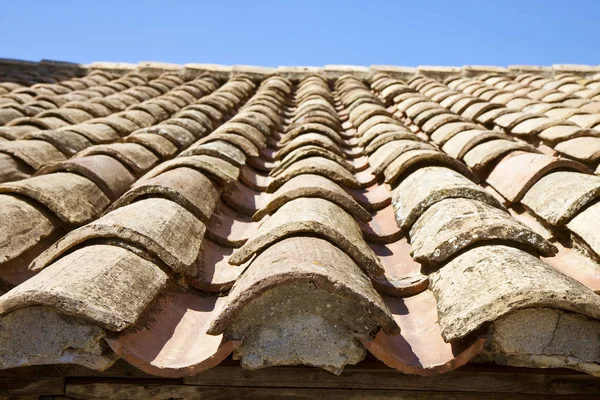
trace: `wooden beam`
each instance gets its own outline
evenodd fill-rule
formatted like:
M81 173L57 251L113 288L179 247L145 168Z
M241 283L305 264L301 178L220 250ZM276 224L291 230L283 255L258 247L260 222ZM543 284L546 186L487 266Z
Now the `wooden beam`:
M592 376L570 371L563 371L559 374L555 373L544 373L548 370L539 370L519 368L508 368L493 370L467 368L449 372L445 374L427 377L403 374L390 368L366 368L358 366L346 368L340 377L316 368L292 367L280 367L251 371L245 370L233 365L223 365L204 372L196 376L184 378L184 383L190 385L215 386L229 387L233 386L246 387L289 387L322 388L422 390L439 391L496 393L561 394L581 394L600 395L600 379Z
M143 384L129 382L123 379L123 382L97 383L88 383L68 382L66 388L66 395L77 398L96 399L116 398L123 399L142 399L155 400L169 398L185 398L218 399L228 400L235 399L271 399L275 398L294 399L313 399L318 398L334 400L363 399L367 398L382 399L417 400L445 400L449 398L456 400L478 400L483 398L491 400L503 400L507 398L505 394L499 393L464 392L460 393L448 391L442 392L436 392L427 390L415 391L353 389L287 388L223 387L176 385L147 383ZM549 400L547 395L516 394L509 397L513 400ZM550 399L573 399L570 395L550 396ZM590 399L597 399L592 395L577 396L577 400Z
M251 396L256 393L259 398L274 394L272 390L286 391L291 388L302 389L299 393L314 393L305 390L314 389L323 393L332 389L349 390L374 394L380 391L406 394L412 400L418 393L473 394L486 398L498 394L512 398L514 394L540 395L552 398L559 395L574 396L600 396L600 378L568 370L513 368L490 365L469 365L442 375L423 377L403 374L387 367L380 362L371 360L363 362L356 366L348 366L339 377L317 368L299 366L295 367L276 367L253 371L243 370L236 361L226 360L218 366L193 377L178 379L163 379L145 374L122 360L106 371L100 372L76 366L39 366L0 371L0 400L2 396L55 395L63 393L65 380L76 388L72 391L82 391L84 385L92 385L93 391L100 391L105 389L96 389L97 385L115 385L119 391L124 390L122 384L137 385L136 393L147 386L163 394L171 390L173 394L165 397L176 397L180 391L211 397L217 388L229 391L239 389Z
M57 377L49 378L33 375L31 376L22 376L17 378L13 377L0 377L0 396L25 396L56 395L60 395L64 394L65 378Z

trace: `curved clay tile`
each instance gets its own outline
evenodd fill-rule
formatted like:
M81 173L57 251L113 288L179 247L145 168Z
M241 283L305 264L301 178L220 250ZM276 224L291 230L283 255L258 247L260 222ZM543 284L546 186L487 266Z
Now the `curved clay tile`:
M440 106L440 104L430 101L426 101L422 102L419 102L412 105L404 110L404 114L413 120L421 114L429 110L440 110L446 112L448 111L445 108Z
M44 166L58 161L62 161L67 158L51 144L41 140L16 140L18 141L4 142L0 143L0 153L8 154L22 161L36 170L37 170Z
M531 187L525 194L521 200L522 204L532 211L538 216L551 225L563 225L577 214L585 206L600 195L600 177L592 175L569 171L556 171L544 176Z
M24 254L41 242L45 242L45 238L53 237L52 233L59 229L61 224L59 220L49 215L33 202L31 203L23 199L9 195L2 194L0 197L0 209L2 213L0 220L0 258L5 261L10 261ZM4 264L0 268L0 277L4 278L6 271Z
M430 133L431 140L440 146L443 146L446 142L459 133L464 131L481 129L478 125L471 123L463 121L450 120L445 122L434 129L425 131Z
M53 164L42 169L36 174L41 175L57 172L71 172L86 177L97 185L111 201L115 200L128 190L131 185L135 180L133 176L120 162L113 158L105 155L92 155L92 156L77 158Z
M254 214L253 221L259 221L267 214L271 215L277 211L280 207L292 200L303 197L319 197L330 201L336 204L354 216L357 220L366 222L372 219L371 215L350 196L345 190L328 178L323 176L311 174L302 174L292 178L282 185L269 199L268 203L261 209Z
M117 209L82 227L72 231L63 238L51 246L30 264L30 269L37 271L45 268L51 263L70 249L80 244L93 239L114 239L133 244L159 259L175 272L193 276L196 272L194 264L199 252L200 246L206 230L206 226L183 207L172 201L161 198L147 198Z
M497 139L478 144L463 156L463 159L466 164L476 172L484 170L489 165L490 165L500 157L506 155L510 155L509 153L514 152L518 153L522 151L527 152L538 153L538 150L532 146L524 142L505 139Z
M337 154L342 158L344 154L334 141L329 138L329 137L319 133L305 133L290 141L287 145L286 145L274 154L274 158L279 160L284 158L293 151L299 148L310 145L320 146Z
M163 122L164 124L173 125L179 126L187 130L191 133L197 138L202 137L209 132L210 128L206 128L203 124L193 119L185 117L173 117Z
M581 162L596 164L600 159L600 137L585 137L580 137L567 140L557 144L554 148L561 153L571 157Z
M401 129L404 127L397 120L388 115L377 115L371 117L366 120L361 124L357 126L357 136L362 137L366 135L370 130L375 128L378 125L394 125L400 128L397 129Z
M371 243L391 243L397 241L403 235L394 218L394 209L391 204L371 214L371 220L367 222L365 221L358 221L365 240Z
M359 126L368 119L376 115L387 115L387 111L382 106L371 103L366 103L358 106L350 112L350 119L354 126Z
M0 193L15 194L31 199L44 206L55 214L61 220L69 225L81 225L98 216L110 203L109 199L96 184L86 178L76 174L58 172L25 179L17 182L5 183L0 185Z
M576 234L594 253L596 260L600 259L600 236L598 233L597 224L600 219L600 203L595 202L581 211L566 224L567 228Z
M370 277L372 283L379 293L396 297L409 297L419 293L427 289L429 282L428 277L420 273L421 265L412 259L410 255L410 246L406 237L402 236L396 242L385 244L368 243L378 257L385 271L385 275L378 277Z
M509 215L504 211L477 200L460 198L440 200L424 211L411 228L410 233L413 257L416 261L433 265L438 265L451 257L461 250L475 243L483 241L499 240L523 244L546 256L554 255L557 249L540 235Z
M509 136L499 132L483 130L467 130L456 134L442 146L442 150L446 153L457 159L462 160L466 153L481 143L498 139L510 139Z
M88 121L88 122L95 123L99 122L107 125L114 129L120 136L125 136L134 131L142 127L137 124L129 119L119 116L116 114L112 114L107 117L97 119Z
M85 137L89 140L95 144L110 143L117 141L120 137L115 129L105 124L101 123L85 123L67 127L63 130L72 131L77 133Z
M74 251L51 264L37 275L0 297L0 314L5 315L16 310L37 305L52 307L66 314L77 316L86 320L90 320L106 329L120 331L135 324L143 311L166 285L168 277L162 270L152 263L123 248L106 245L90 245Z
M137 143L147 148L156 154L162 159L168 159L173 157L178 151L177 147L173 143L173 142L165 137L158 134L150 133L136 133L123 138L123 142L130 143Z
M412 119L413 124L419 127L423 126L429 121L438 116L445 116L448 111L444 108L440 108L434 109L430 109L422 112L417 116ZM437 121L439 120L434 120Z
M197 140L197 138L189 131L181 126L169 124L169 119L160 124L155 126L154 126L137 130L128 135L125 139L138 135L146 133L151 133L159 135L167 139L168 140L179 149L184 149Z
M463 253L430 276L430 286L437 300L439 321L444 339L450 341L465 337L487 323L492 322L518 309L535 307L554 308L580 313L592 318L600 319L600 299L592 291L531 255L521 250L501 245L491 245L473 248Z
M183 167L190 168L209 175L219 183L225 187L232 185L238 180L240 169L223 160L219 157L215 157L206 155L195 155L193 156L180 156L168 161L161 163L141 177L137 183L138 185L167 171Z
M164 197L177 203L193 214L204 223L208 221L219 201L220 193L217 186L204 174L198 170L187 167L181 167L168 170L152 177L137 182L134 187L118 199L111 207L109 211L132 203L140 198L149 197Z
M326 238L337 245L353 258L358 264L362 268L372 276L380 276L384 272L378 259L364 241L359 227L355 220L344 210L332 202L318 198L299 198L290 201L281 207L268 219L261 223L256 233L240 248L231 256L230 261L233 265L238 265L248 260L256 253L277 241L292 235L305 234Z
M241 167L239 177L241 182L246 185L250 188L257 191L265 191L270 185L273 180L269 175L263 174L255 168L250 166L251 162L250 159L247 164Z
M195 143L196 145L200 145L216 141L223 141L228 142L244 152L247 157L259 157L259 148L256 147L252 141L243 136L235 134L229 133L213 133Z
M254 369L269 365L307 364L317 366L339 373L345 364L359 362L364 356L364 349L358 345L354 339L359 334L367 335L381 328L390 335L398 334L398 328L378 295L369 283L366 277L348 255L328 242L321 239L308 237L293 237L274 243L257 257L238 280L231 291L227 302L216 316L208 329L209 334L224 334L226 339L244 341L235 352L246 368ZM273 343L268 332L280 330L278 337L287 339ZM266 319L261 317L266 313L270 316ZM298 329L302 331L302 335L297 334Z
M260 131L264 137L268 137L274 127L274 123L266 115L256 112L242 110L227 122L232 123L234 122L246 124L252 126Z
M401 228L407 230L411 228L414 223L431 205L448 198L467 198L481 201L497 208L504 208L493 195L452 169L438 166L427 166L418 169L405 177L392 192L392 202L395 209L395 219Z
M60 118L52 117L39 118L35 117L25 117L10 121L6 126L24 126L31 127L39 129L57 129L69 125L69 124Z
M303 174L314 174L324 176L341 185L353 188L369 187L370 185L363 186L352 173L336 162L326 158L313 156L308 158L301 159L292 164L273 179L268 187L268 192L273 192L294 177Z
M117 116L128 119L135 123L137 125L143 128L148 127L158 122L159 122L156 118L149 113L145 111L138 109L132 109L130 108L118 114L116 114Z
M173 115L173 118L180 119L190 119L196 122L202 126L203 131L209 131L213 129L213 124L211 120L207 115L200 111L197 110L187 109L187 107ZM202 131L198 131L193 131L196 137L201 136Z
M338 145L343 146L344 142L340 136L336 131L329 127L318 123L304 123L290 130L281 138L280 143L281 145L285 145L294 139L303 135L310 132L317 133L324 135L328 137L332 140Z
M545 175L552 171L559 169L567 169L587 173L591 172L583 165L574 161L557 158L541 154L518 152L513 152L502 158L489 174L486 180L496 190L510 202L518 202L533 185Z
M4 182L8 182L20 180L31 176L35 171L31 167L19 160L7 154L0 154L0 183Z
M63 108L45 111L36 115L37 118L52 117L60 118L69 124L76 124L81 123L92 118L92 115L82 110L74 108Z
M390 336L381 331L374 337L362 336L361 341L372 354L387 365L404 373L426 376L441 374L457 368L467 363L483 349L485 342L485 337L481 335L472 335L464 339L446 342L441 335L441 328L437 320L436 300L431 291L427 290L419 294L406 298L383 297L401 331L400 335Z
M206 155L223 159L224 160L237 167L244 165L246 162L246 154L236 146L227 141L219 140L202 143L196 143L186 150L181 153L180 157L185 157L195 155Z
M339 164L349 171L355 171L355 167L350 162L340 155L320 146L314 145L308 145L297 148L289 153L270 171L270 175L274 177L278 176L294 163L301 159L315 156L329 159Z
M340 131L342 127L337 117L333 117L329 114L323 111L317 112L318 111L313 111L308 113L300 115L296 115L293 119L293 122L288 126L288 130L292 130L300 126L307 124L316 124L327 127L335 131Z
M124 333L115 338L110 338L106 340L113 351L130 364L149 374L167 377L178 377L195 375L215 366L228 357L231 352L240 345L240 341L227 341L220 335L216 336L206 335L206 328L227 297L200 296L192 292L181 292L173 291L159 298L149 311L150 320L145 329Z
M121 162L125 165L132 171L137 174L142 174L160 162L157 156L143 146L135 143L114 143L112 144L92 146L78 153L75 157L82 157L90 155L101 154L107 155L113 157Z
M399 125L388 123L380 123L367 130L359 139L356 144L361 147L365 147L365 152L369 154L378 146L374 144L370 144L379 140L383 136L389 135L406 136L408 139L411 135L414 136L414 134L404 127Z
M213 134L224 134L231 133L237 135L242 136L251 141L257 148L263 148L266 144L266 139L262 132L253 126L252 125L240 122L233 122L229 121L220 127L215 130Z
M41 140L51 144L63 154L69 157L82 150L93 145L94 144L82 135L68 130L48 130L44 131L38 131L25 134L21 139L30 140Z
M597 130L586 129L582 129L577 126L562 125L558 125L546 129L537 136L542 139L546 142L552 145L565 141L572 139L583 137L598 137L599 133Z
M356 189L348 188L347 191L359 204L369 211L376 211L385 207L391 203L391 188L386 184L381 185L374 185L364 189Z
M405 173L417 165L426 166L435 165L444 166L455 170L470 179L474 181L476 180L472 173L464 164L449 156L436 150L421 149L405 151L391 162L384 172L385 179L386 183L393 183Z
M416 150L436 150L433 146L425 142L408 139L409 140L393 140L381 145L369 157L369 163L373 168L373 173L376 175L381 175L394 160L407 151Z

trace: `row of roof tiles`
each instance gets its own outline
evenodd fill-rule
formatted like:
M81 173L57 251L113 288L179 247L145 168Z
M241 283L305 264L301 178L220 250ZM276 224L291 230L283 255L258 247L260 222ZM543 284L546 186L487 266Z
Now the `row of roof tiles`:
M368 84L348 74L336 80L333 90L323 76L309 76L296 85L281 77L266 78L257 89L254 81L238 75L223 86L211 76L185 82L168 73L157 79L172 81L158 95L91 123L111 128L118 136L44 164L33 177L0 185L6 250L0 277L11 290L0 298L0 323L7 327L0 356L4 368L37 363L76 363L103 370L119 356L149 373L167 376L191 375L213 366L232 353L248 368L297 363L319 366L338 373L345 364L361 361L366 349L392 367L408 373L431 375L461 366L476 356L509 365L571 367L598 375L600 310L595 220L599 178L581 163L541 153L539 143L498 124L490 130L476 119L482 103L448 90L454 102L427 97L443 83L418 76L407 84L385 74L372 74ZM91 125L88 120L55 128L58 141L75 125ZM564 239L569 234L588 251L580 253ZM135 122L136 127L119 129L114 118ZM549 197L547 191L562 184L569 189ZM42 325L50 339L39 342ZM7 138L9 144L28 140Z
M5 59L0 59L0 70L23 70L41 68L64 71L79 71L80 73L92 70L98 70L123 74L128 72L137 71L155 77L165 72L179 72L192 77L206 72L225 77L233 74L242 73L250 75L256 78L263 78L275 74L291 79L300 79L310 74L316 73L333 80L344 74L351 74L360 78L365 78L369 73L384 72L401 79L409 79L416 74L435 77L444 77L460 75L475 76L487 73L507 74L524 73L528 72L548 76L563 73L571 73L586 77L597 76L600 72L600 66L592 65L566 64L556 64L551 66L511 65L507 67L478 65L452 66L425 66L411 67L388 65L373 65L369 66L347 65L301 66L290 66L268 67L245 65L235 65L231 66L215 64L201 64L197 63L179 64L143 61L136 64L131 63L95 62L88 64L80 64L48 60L43 60L39 62Z

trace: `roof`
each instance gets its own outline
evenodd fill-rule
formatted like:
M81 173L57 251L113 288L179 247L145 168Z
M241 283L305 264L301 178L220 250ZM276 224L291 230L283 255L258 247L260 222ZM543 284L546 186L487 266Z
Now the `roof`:
M149 375L172 378L196 376L234 357L245 369L304 364L340 374L345 366L360 363L367 355L402 373L431 377L473 362L532 368L568 368L600 377L600 230L600 168L600 69L593 67L354 67L346 66L261 68L143 63L136 65L97 63L85 66L53 62L23 63L0 62L0 294L0 370L31 366L69 364L104 372L120 359Z

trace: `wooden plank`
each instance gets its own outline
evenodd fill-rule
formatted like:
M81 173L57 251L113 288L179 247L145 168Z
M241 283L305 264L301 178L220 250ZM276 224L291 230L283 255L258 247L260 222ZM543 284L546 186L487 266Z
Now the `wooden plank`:
M117 398L122 399L142 399L155 400L169 398L231 399L271 399L275 398L294 399L309 399L322 398L334 400L361 399L436 400L445 400L450 398L454 400L478 400L483 398L491 400L506 400L506 394L498 393L465 392L461 393L447 391L443 392L435 392L427 390L419 391L346 389L292 388L267 388L196 386L146 383L142 384L130 382L124 380L120 382L100 383L79 383L75 381L67 383L66 395L78 398L97 399ZM554 396L523 394L516 394L509 397L514 400L525 400L572 399L571 395L558 395ZM591 395L577 396L577 399L594 399L598 397Z
M184 378L184 383L191 385L214 386L279 387L334 388L369 389L389 389L473 392L503 393L558 394L591 394L600 395L600 379L592 376L576 373L544 374L542 369L533 374L529 369L526 373L520 372L526 369L509 369L509 372L460 370L449 372L445 374L427 377L403 374L389 368L382 369L353 367L345 369L340 377L316 368L280 367L251 371L241 369L237 366L219 366L196 376Z
M9 396L50 395L60 395L64 394L65 382L65 378L59 377L49 378L33 375L29 376L13 377L0 377L0 396Z
M299 366L295 367L281 367L252 371L242 369L236 361L226 360L218 366L193 377L181 379L160 379L143 373L134 367L122 361L118 361L107 371L99 372L76 366L39 366L0 371L0 382L13 382L13 388L19 385L25 388L38 379L50 380L54 378L60 378L61 385L66 376L70 380L87 378L90 383L104 382L108 378L127 378L134 382L147 382L152 384L177 385L182 382L195 386L224 387L323 388L366 389L420 391L439 391L493 393L506 393L585 395L600 395L600 378L569 370L513 368L491 365L469 365L442 375L427 377L405 375L387 367L381 363L370 360L361 363L357 366L348 366L339 377L317 368ZM11 395L7 386L2 387L0 383L0 396Z

